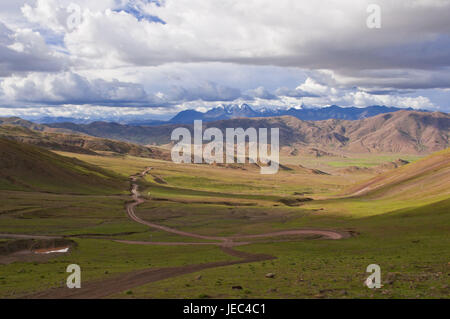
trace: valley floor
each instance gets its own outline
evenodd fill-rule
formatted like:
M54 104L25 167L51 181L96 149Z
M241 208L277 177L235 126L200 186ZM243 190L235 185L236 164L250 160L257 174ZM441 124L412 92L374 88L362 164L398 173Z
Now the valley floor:
M450 196L446 193L427 194L424 198L399 196L395 198L357 197L341 196L353 184L369 179L373 174L366 171L344 175L337 172L341 164L320 162L320 168L332 174L315 174L301 169L285 170L274 176L261 176L257 169L212 167L201 165L176 165L169 162L131 157L110 157L62 153L116 172L125 177L152 167L148 174L135 180L143 199L138 206L131 203L127 190L113 194L82 195L42 193L18 191L1 191L0 233L62 237L75 243L68 254L54 255L36 259L32 254L22 254L13 262L3 262L0 254L0 298L35 297L202 298L444 298L449 297L450 255ZM64 286L68 275L65 271L68 264L81 265L83 288L72 296ZM362 284L369 275L365 270L370 263L381 266L383 288L371 290ZM343 237L338 240L326 240L327 234L317 230L327 230ZM131 219L125 208L131 205L135 218ZM278 232L278 236L260 237L255 235ZM0 247L16 239L0 239ZM302 233L294 230L311 230Z

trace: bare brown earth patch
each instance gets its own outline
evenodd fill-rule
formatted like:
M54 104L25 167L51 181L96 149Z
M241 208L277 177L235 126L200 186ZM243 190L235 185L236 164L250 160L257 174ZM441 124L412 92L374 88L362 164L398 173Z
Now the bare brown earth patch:
M8 264L14 262L24 262L45 261L53 257L53 254L46 254L44 253L65 248L69 248L69 251L78 245L74 241L61 238L22 238L20 239L14 239L1 243L0 244L0 264Z

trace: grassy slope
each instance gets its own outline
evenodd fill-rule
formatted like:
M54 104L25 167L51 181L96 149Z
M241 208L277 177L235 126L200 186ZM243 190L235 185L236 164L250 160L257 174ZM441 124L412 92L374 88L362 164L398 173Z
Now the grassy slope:
M128 220L124 213L124 204L129 198L127 189L129 185L125 176L103 168L72 158L64 157L36 147L7 140L0 139L1 164L0 169L0 233L69 235L67 234L95 234L134 233L145 232L147 229Z
M165 202L150 202L139 208L138 212L163 224L168 224L184 230L194 230L200 233L219 233L226 234L236 232L252 233L268 230L314 227L322 228L351 229L360 233L359 237L338 241L309 240L286 243L255 244L238 248L245 251L271 253L279 258L273 261L226 267L204 271L202 280L195 280L196 274L187 275L135 288L132 295L123 294L119 297L198 297L205 294L214 297L271 297L275 298L326 297L448 297L449 223L450 202L439 195L424 201L417 195L412 199L380 199L375 197L345 198L315 201L299 207L286 207L277 202L278 196L292 196L293 191L309 191L311 196L319 198L327 194L334 194L361 180L359 176L325 176L293 172L283 172L271 178L263 178L256 172L191 165L181 166L167 162L133 158L114 158L84 155L75 155L80 159L125 175L137 172L148 166L155 168L151 173L167 181L168 185L158 185L150 175L148 181L149 193L175 200L216 201L233 200L238 203L253 201L257 206L243 207L235 205ZM87 269L87 278L105 277L104 268L117 272L160 265L160 256L170 255L164 266L180 264L179 258L183 259L182 263L194 263L225 258L216 248L187 247L146 247L121 245L95 240L76 240L80 245L75 255L61 257L54 263L32 265L24 263L2 268L6 285L0 288L0 295L9 296L16 285L20 291L38 288L33 282L38 275L40 285L55 285L54 272L62 271L67 262L80 261ZM108 233L119 232L126 221L120 217L122 206L118 198L114 208L102 208L100 201L93 217L87 205L77 216L91 217L92 224L74 231L85 232L92 230ZM365 269L370 263L379 263L385 287L377 291L367 289L361 284L367 276ZM131 224L124 229L138 232L132 235L119 237L140 240L186 240L182 237L146 231L139 224L135 230ZM43 232L49 227L42 218L28 222ZM24 215L39 218L41 213L21 211ZM275 279L268 279L263 276L270 271L276 273ZM230 289L234 284L245 287L242 291ZM50 212L64 219L57 208ZM110 223L107 216L117 216L116 222ZM99 249L104 244L110 248L102 248L102 254L97 256ZM236 189L237 179L243 188ZM57 278L65 278L64 273L59 273ZM155 259L155 264L144 258ZM94 223L97 214L102 217ZM18 272L23 267L25 272Z
M311 202L306 204L304 208L315 209L321 208L333 215L358 218L377 215L387 213L396 210L422 206L445 200L450 197L450 148L442 151L432 154L422 159L399 168L381 174L363 182L356 183L343 191L341 196L320 201Z
M450 148L436 153L416 162L375 177L367 182L350 189L349 193L352 195L362 196L372 198L387 198L404 199L413 198L420 194L421 198L438 195L445 196L450 196Z
M69 158L58 155L46 150L36 147L3 139L0 139L0 190L15 190L36 191L58 193L85 194L99 194L122 193L126 188L125 179L121 176L111 171L105 170L74 158Z

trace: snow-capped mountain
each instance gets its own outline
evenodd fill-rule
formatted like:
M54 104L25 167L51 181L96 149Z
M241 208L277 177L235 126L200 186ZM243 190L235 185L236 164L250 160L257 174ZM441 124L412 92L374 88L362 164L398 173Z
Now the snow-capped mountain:
M113 116L99 119L97 118L72 118L52 117L38 118L24 117L25 119L35 121L39 123L49 123L68 122L81 124L85 124L97 121L113 122L138 126L154 126L168 124L191 124L195 120L202 120L206 122L240 118L270 117L279 116L292 116L302 120L308 120L312 121L334 119L355 120L372 117L380 114L399 111L404 108L380 106L371 106L363 108L351 107L340 107L335 105L321 108L307 108L302 106L298 108L278 108L267 106L268 107L254 108L247 104L229 104L215 107L205 112L201 112L196 110L185 110L180 112L168 121L153 119L146 116L130 117L124 117L118 118ZM412 110L411 108L406 110Z
M180 112L167 123L187 124L191 123L195 120L201 120L209 122L214 121L245 117L249 118L260 117L287 116L285 115L293 116L302 120L319 120L336 119L355 120L375 116L380 114L402 110L401 108L381 106L370 106L365 108L349 107L340 107L335 105L322 108L305 108L275 109L267 107L256 109L247 104L238 105L236 104L222 105L214 108L203 113L193 110L188 110ZM409 108L408 110L413 110Z

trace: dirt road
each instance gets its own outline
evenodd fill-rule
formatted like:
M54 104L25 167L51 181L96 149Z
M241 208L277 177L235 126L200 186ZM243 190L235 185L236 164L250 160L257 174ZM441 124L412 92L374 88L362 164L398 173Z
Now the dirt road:
M112 277L110 279L94 281L83 283L80 289L57 288L48 290L28 296L28 298L35 299L93 299L104 298L139 286L173 277L197 272L202 270L233 265L275 259L273 256L260 254L249 254L235 251L223 246L222 250L226 253L242 259L233 261L229 261L215 262L176 267L159 268L155 268L143 270Z
M218 245L223 252L240 260L214 262L177 267L157 268L142 270L115 276L109 279L105 279L83 283L81 289L70 289L63 287L48 290L27 296L31 298L104 298L124 291L135 287L177 276L196 272L207 269L239 264L276 259L274 256L262 254L255 254L239 251L232 248L234 247L253 243L249 239L280 237L278 236L309 235L317 235L327 239L336 240L349 237L349 234L336 231L313 229L289 230L253 235L225 237L215 236L209 236L186 232L146 221L140 218L136 215L135 208L146 201L140 195L137 179L143 177L150 172L151 168L147 168L144 172L131 177L131 194L133 202L126 204L126 211L128 216L134 221L152 228L182 236L199 239L208 240L212 242L151 242L120 240L114 240L117 242L139 245L162 245L167 246L190 245ZM245 241L234 241L239 239L247 240Z
M200 239L216 241L222 243L185 243L181 242L177 243L167 243L159 242L153 244L160 245L172 245L176 244L185 245L187 244L192 245L219 245L225 247L231 247L243 244L240 242L234 242L234 240L241 239L266 238L282 236L303 235L319 235L319 236L334 240L341 239L349 235L341 232L326 230L312 229L290 230L252 235L248 235L225 237L209 236L186 232L175 229L146 221L138 217L135 212L135 208L146 201L140 196L139 187L136 183L137 178L144 177L152 168L148 168L140 174L131 177L132 184L131 191L133 202L126 205L126 210L129 217L136 222L150 227L156 229L182 236ZM140 242L120 241L126 243L135 244L144 243ZM152 244L151 242L145 243L146 244Z

